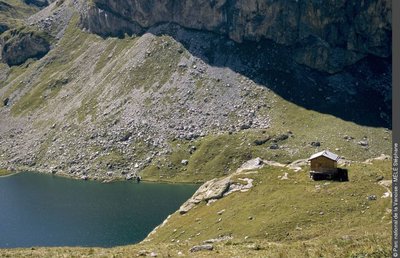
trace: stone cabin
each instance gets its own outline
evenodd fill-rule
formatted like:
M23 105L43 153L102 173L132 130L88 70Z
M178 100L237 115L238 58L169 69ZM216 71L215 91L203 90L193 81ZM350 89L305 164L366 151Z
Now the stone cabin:
M310 164L310 177L315 180L329 180L348 181L347 170L345 169L338 168L337 165L338 160L340 159L339 156L327 150L325 150L314 154L309 158Z

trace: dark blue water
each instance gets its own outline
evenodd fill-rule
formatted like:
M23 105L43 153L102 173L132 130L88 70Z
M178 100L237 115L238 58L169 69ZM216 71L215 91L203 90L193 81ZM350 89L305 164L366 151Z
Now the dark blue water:
M95 246L108 247L135 243L143 240L152 229L159 224L170 214L177 210L181 204L191 196L198 186L188 185L120 182L108 184L102 184L98 182L73 180L54 176L30 173L21 173L16 175L0 178L0 247L61 246Z

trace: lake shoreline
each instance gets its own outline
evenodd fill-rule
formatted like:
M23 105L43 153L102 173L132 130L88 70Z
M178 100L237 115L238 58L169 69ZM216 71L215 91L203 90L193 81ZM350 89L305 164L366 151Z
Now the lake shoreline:
M0 169L0 178L7 177L20 173L20 171L12 171L5 169Z
M24 172L43 174L57 176L76 180L81 181L94 181L106 184L118 182L124 182L124 181L128 182L135 181L135 179L128 180L124 177L118 176L104 177L106 176L96 178L88 177L85 179L81 179L82 175L76 175L68 173L61 171L54 173L48 170L37 168L26 166L14 166L12 170L4 169L11 173L3 176L7 176ZM193 181L187 180L189 181L177 181L169 180L161 179L163 180L141 178L140 182L154 183L177 184L200 185L204 183L209 180L198 181L200 180Z

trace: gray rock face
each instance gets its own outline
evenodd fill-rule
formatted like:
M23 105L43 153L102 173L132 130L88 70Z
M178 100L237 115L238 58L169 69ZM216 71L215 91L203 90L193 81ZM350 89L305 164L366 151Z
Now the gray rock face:
M32 32L26 32L14 30L9 33L11 34L6 36L1 39L5 41L2 50L2 60L10 66L17 65L24 63L27 59L32 58L40 58L46 54L50 49L50 45L49 41L42 36L36 33Z
M295 60L300 63L316 69L333 73L369 54L387 58L391 53L391 0L356 1L344 0L331 2L306 0L294 1L280 0L276 1L268 0L212 0L190 0L186 1L160 0L147 1L143 0L94 0L87 12L83 14L81 18L83 26L91 31L101 35L117 35L142 33L148 28L160 23L176 23L186 28L210 31L225 35L238 42L245 40L257 41L263 38L272 40L277 43L293 46L298 49Z
M186 213L191 209L197 204L204 200L205 201L209 201L209 200L222 198L224 194L229 188L231 182L229 177L221 179L213 179L205 183L197 190L193 196L180 207L179 212L182 214Z
M257 157L257 158L250 160L244 163L238 170L238 172L244 171L247 170L253 170L261 168L264 164L263 160L261 158Z

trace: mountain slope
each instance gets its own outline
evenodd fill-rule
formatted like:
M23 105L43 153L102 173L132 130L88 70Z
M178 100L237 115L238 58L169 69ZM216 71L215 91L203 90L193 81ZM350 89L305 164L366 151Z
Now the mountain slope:
M24 24L23 19L27 18L37 12L40 9L36 6L27 4L21 0L8 0L6 1L0 1L0 34L9 28L14 28L18 26Z
M77 3L68 1L54 3L30 18L36 29L42 28L49 36L54 38L50 52L38 61L28 60L23 65L10 67L2 66L3 83L0 92L4 105L1 109L2 127L1 168L34 170L95 179L125 178L138 173L150 180L184 181L203 180L228 173L250 157L259 156L284 162L306 157L317 150L309 147L311 142L320 141L323 148L340 149L344 156L351 159L361 160L389 153L389 140L391 133L379 128L391 120L389 114L391 66L388 60L370 57L333 75L319 72L298 64L290 57L294 54L292 48L266 40L258 42L247 41L239 44L213 33L188 30L173 24L162 24L152 28L145 35L121 38L103 38L80 29L80 14L84 8ZM293 136L282 140L277 150L268 149L286 131L294 132ZM269 138L264 145L254 145L253 140ZM365 147L358 145L366 137L371 144ZM372 96L379 100L373 103L364 101ZM344 138L346 134L356 139L349 141ZM188 167L180 162L185 159L189 160ZM378 70L375 66L376 62L382 65ZM65 19L56 19L60 13Z
M208 206L203 202L184 215L173 214L167 222L145 241L137 245L110 249L86 248L50 248L2 250L1 255L68 256L126 256L155 251L161 256L190 255L189 248L209 239L225 237L224 241L213 243L215 251L195 253L199 256L267 256L279 257L360 256L384 257L390 255L390 198L381 198L387 189L377 183L377 178L390 179L390 160L384 160L366 164L361 161L391 153L391 96L390 23L387 19L391 11L388 1L369 1L350 6L348 1L336 2L338 6L324 6L320 1L291 1L288 9L284 9L285 0L261 6L259 1L250 1L248 11L242 1L210 1L215 9L215 21L206 15L186 22L185 9L176 1L129 1L124 14L121 2L58 0L31 16L23 26L2 34L2 50L7 42L13 42L16 49L23 44L14 36L39 35L51 44L46 55L25 55L22 64L0 64L0 169L37 171L82 179L101 180L128 179L138 174L145 180L172 182L204 182L211 179L231 176L242 163L256 157L284 164L306 159L315 152L330 149L341 156L350 172L350 182L321 183L308 180L307 166L300 172L271 166L232 177L236 183L243 177L255 180L249 192L232 194ZM313 25L299 35L298 30L313 21L292 21L285 18L291 11L307 11L309 17L320 14ZM173 19L139 20L147 12L168 12L172 7ZM204 1L186 1L197 11L211 6ZM344 7L345 12L332 18L332 10ZM219 18L232 11L234 15L221 24ZM345 40L339 32L346 26L350 27ZM350 25L349 13L360 18ZM376 195L378 200L367 200L370 195Z

